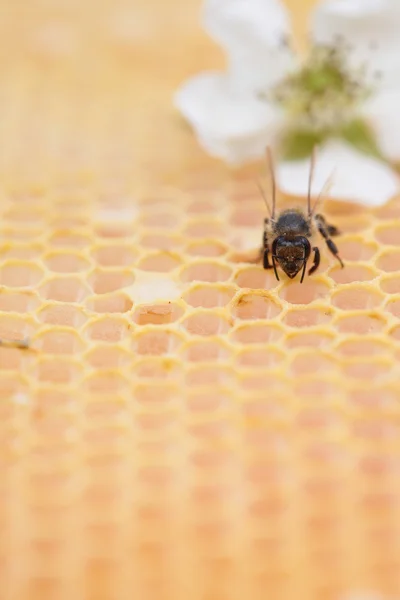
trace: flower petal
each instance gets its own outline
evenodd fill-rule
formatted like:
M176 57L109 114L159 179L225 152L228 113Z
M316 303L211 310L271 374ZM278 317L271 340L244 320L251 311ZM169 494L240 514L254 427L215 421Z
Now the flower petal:
M388 91L377 94L370 99L365 105L363 109L364 116L374 131L379 148L385 157L391 160L396 161L400 161L400 89L397 91Z
M312 28L313 38L316 43L331 44L337 43L338 39L343 39L349 47L349 60L357 67L365 65L372 81L375 75L379 73L383 86L388 87L393 87L400 84L400 38L399 34L400 24L400 3L395 0L322 0L317 6L312 19Z
M289 14L283 3L279 0L206 0L203 13L203 25L212 38L224 48L228 59L228 78L232 89L236 94L259 93L265 91L274 83L281 79L293 63L294 57L288 45L291 33Z
M334 176L330 194L333 198L356 202L370 206L381 206L400 190L400 181L397 175L385 164L377 160L361 154L354 150L348 145L340 141L330 141L320 149L317 156L313 186L313 196L317 195L322 189L329 178ZM277 178L280 189L288 194L298 196L306 196L310 166L310 159L302 161L283 162L277 166Z
M281 125L282 114L266 103L252 96L238 97L232 94L225 74L210 72L202 74L191 79L182 86L175 96L175 105L192 126L202 147L210 154L215 157L221 158L232 164L239 164L262 157L268 144L272 143Z

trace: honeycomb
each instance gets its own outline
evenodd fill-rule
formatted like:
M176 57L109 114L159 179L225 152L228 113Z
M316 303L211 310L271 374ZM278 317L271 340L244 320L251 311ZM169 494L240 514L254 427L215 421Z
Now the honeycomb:
M400 358L400 196L374 211L344 203L327 202L324 214L344 232L338 242L346 267L343 271L322 247L321 270L302 284L280 280L244 258L260 242L265 208L255 184L260 164L234 171L204 156L171 106L171 93L188 74L224 61L196 24L200 1L113 0L2 2L0 61L0 233L0 338L29 340L29 349L0 348L0 600L247 600L337 600L358 597L359 591L393 599L400 595L400 392L398 362ZM308 3L291 1L297 27L304 28ZM291 206L296 200L281 198L281 206Z

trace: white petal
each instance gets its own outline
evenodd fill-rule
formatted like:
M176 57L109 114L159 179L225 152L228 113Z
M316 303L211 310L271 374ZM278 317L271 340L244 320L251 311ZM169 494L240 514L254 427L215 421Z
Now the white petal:
M396 0L322 0L318 5L314 13L312 23L313 38L315 42L332 44L336 42L339 37L344 39L350 47L349 54L349 59L353 65L358 66L365 64L372 79L377 71L381 76L382 84L388 87L393 87L400 84L400 2Z
M328 179L333 176L333 183L330 189L330 196L339 200L353 201L368 206L381 206L400 190L400 181L397 175L385 164L372 158L359 153L348 145L340 141L332 141L320 148L317 156L313 188L314 197L320 192ZM310 164L310 159L299 161L289 161L281 163L277 169L277 178L280 189L288 194L298 196L306 196Z
M378 144L385 157L391 160L396 161L400 161L400 89L397 91L388 91L377 94L370 99L365 105L363 111L365 117L368 121L375 132Z
M224 75L216 73L205 73L191 79L180 88L175 97L175 105L192 126L202 147L210 154L233 164L240 164L263 156L267 145L273 143L282 122L282 114L266 103L250 95L239 97L233 95Z
M203 23L206 30L225 50L228 61L228 74L232 91L238 94L251 92L256 93L265 90L281 78L293 64L294 57L287 44L291 33L288 11L280 0L206 0L203 15Z

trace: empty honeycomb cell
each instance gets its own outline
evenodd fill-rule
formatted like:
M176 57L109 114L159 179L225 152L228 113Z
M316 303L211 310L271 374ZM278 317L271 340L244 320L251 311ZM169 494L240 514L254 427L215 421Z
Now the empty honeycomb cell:
M233 308L232 312L235 317L242 320L263 319L271 319L277 316L281 311L281 307L275 299L267 292L263 292L261 293L253 293L241 294L237 299Z
M332 344L335 338L333 334L329 331L321 330L317 330L313 331L307 331L290 334L287 337L285 342L287 347L291 349L304 347L325 348L323 347L329 348Z
M103 368L100 372L93 373L86 378L84 382L85 387L91 392L106 394L118 393L128 386L128 383L124 377L117 371L110 370L106 372Z
M181 247L183 243L183 240L181 236L175 234L156 232L158 233L150 233L143 235L140 239L139 243L141 248L150 248L156 250L163 250L168 251L175 250Z
M339 315L334 322L334 326L340 333L352 333L356 334L371 333L377 333L383 330L386 324L386 320L378 313L374 312L354 312L347 315Z
M347 339L339 343L336 350L342 355L350 357L354 356L363 357L376 356L374 355L385 356L390 356L390 349L386 341L378 338L363 336L355 336Z
M85 326L83 334L87 339L111 343L115 343L121 341L128 333L130 326L128 322L123 319L116 317L103 317L89 323Z
M182 367L179 361L168 358L161 359L150 357L149 358L143 359L135 363L135 373L139 378L162 380L167 378L171 379L176 378L181 374Z
M176 230L180 226L182 219L182 214L174 212L170 210L167 212L161 211L157 211L149 213L144 213L141 220L143 226L150 228L155 228Z
M389 313L398 318L400 318L400 298L394 298L393 300L389 300L386 304L385 307L385 311Z
M134 264L138 254L130 247L126 245L111 244L98 247L92 252L92 257L96 265L107 267L121 267L130 266Z
M61 230L57 232L57 231L50 235L49 244L54 247L63 247L77 249L82 249L86 247L90 247L91 243L90 239L87 235L78 233L74 233L73 230Z
M170 302L165 304L139 306L135 311L133 317L134 321L139 325L155 324L162 325L174 322L180 318L184 312L182 306Z
M269 290L276 287L277 283L274 273L269 270L262 269L261 267L256 266L252 267L247 267L239 270L235 278L235 282L240 288L261 289Z
M400 340L400 327L399 325L394 327L389 331L389 335L395 340Z
M389 275L381 278L380 285L380 289L386 294L400 294L400 275Z
M382 270L386 272L396 272L399 270L400 260L400 250L387 250L378 257L377 263L377 267Z
M378 271L372 267L359 264L346 264L344 269L336 265L329 270L329 277L337 284L345 284L357 282L370 281L377 277Z
M241 344L250 344L269 343L276 342L282 338L284 334L283 328L275 324L268 324L256 322L243 325L236 328L231 335L231 339Z
M371 216L368 214L351 216L353 215L346 214L345 216L333 215L330 217L330 221L334 222L335 226L337 226L341 233L345 234L350 233L356 233L360 232L364 235L365 233L371 225ZM361 206L357 206L357 211L363 210ZM346 205L346 209L350 206Z
M86 259L71 252L58 252L49 254L44 258L44 263L50 271L58 273L74 273L84 271L90 269L90 262Z
M293 357L290 366L291 372L295 375L308 375L316 373L323 373L334 370L336 366L336 362L334 358L328 354L324 355L319 351L316 352L314 349L304 350Z
M330 288L328 284L313 277L305 278L302 284L298 281L294 282L287 282L283 288L279 292L282 299L286 300L289 304L309 304L314 301L323 299L327 297L330 291Z
M37 286L42 279L44 274L42 269L37 264L13 260L15 261L7 260L0 267L0 284L7 287L30 287Z
M348 377L354 379L374 381L389 374L393 370L393 366L390 361L386 360L379 361L375 358L372 360L361 360L358 358L352 362L347 361L342 366L342 372Z
M30 291L22 292L16 292L8 291L4 289L0 289L0 311L7 312L30 313L34 312L39 305L39 300L36 295L36 294Z
M44 304L36 314L39 321L43 323L60 326L67 326L77 328L81 327L85 323L87 318L83 309L79 306L67 304L55 304L51 303L49 304Z
M40 244L34 244L17 244L7 245L2 248L1 251L2 260L8 259L31 260L35 260L39 258L44 251L44 246Z
M35 209L31 207L24 206L19 208L17 204L15 207L3 213L3 219L5 220L14 221L26 226L35 225L40 224L43 220L44 217L42 211Z
M200 281L204 281L212 283L228 281L232 274L232 270L226 265L210 261L204 261L202 262L194 263L183 268L180 275L181 281L185 282Z
M131 311L133 304L132 300L125 294L116 292L116 293L107 294L97 297L98 296L93 296L87 299L86 302L88 309L96 313L125 313Z
M162 382L163 383L153 382L149 382L138 386L134 390L134 398L141 406L150 408L158 405L171 406L179 399L179 388L174 384Z
M41 352L51 354L74 354L80 351L84 345L79 336L74 331L57 329L58 330L42 332L35 337L34 344L37 349Z
M1 372L9 370L19 370L22 368L26 369L29 358L28 353L24 352L21 352L21 350L12 348L2 348L0 343L0 370ZM0 418L4 418L3 414Z
M162 272L162 273L169 272L180 266L181 262L180 257L169 252L164 251L150 255L149 255L141 259L137 264L137 268L145 271Z
M127 270L109 270L105 271L97 270L89 277L89 283L91 286L94 293L99 294L104 294L116 291L128 286L132 285L134 281L134 277L133 273Z
M333 292L331 301L334 306L343 310L371 309L377 307L382 303L384 296L372 287L363 287L354 285L347 289L340 289Z
M241 350L237 356L237 361L239 365L249 368L262 368L278 366L283 363L285 359L285 353L273 346L265 345L262 347L254 347L249 349Z
M191 287L183 296L187 304L195 308L201 307L204 308L211 308L227 306L235 294L236 291L234 287L230 286L218 286L202 284L198 284Z
M188 386L208 386L230 384L234 376L234 371L230 368L220 365L204 365L199 366L195 366L187 370L185 378L185 381Z
M352 236L351 238L345 237L347 238L338 240L338 245L340 245L340 256L344 262L351 261L359 262L360 261L367 261L372 259L377 251L379 246L376 242L371 242L366 240L361 236Z
M215 335L225 333L230 329L231 323L223 317L210 311L198 311L189 316L182 322L182 326L192 335L212 336Z
M308 378L302 381L297 381L294 386L295 394L303 398L307 399L316 396L320 399L322 398L324 399L331 395L335 394L335 379L330 380L328 379L318 379L318 377L311 377L313 378Z
M179 334L169 330L163 330L158 328L141 332L137 332L133 339L132 346L135 353L142 355L157 355L174 354L182 343L183 339Z
M214 240L201 240L203 241L189 243L186 248L186 253L191 256L208 257L206 258L218 257L223 255L227 253L227 246L221 243Z
M6 313L5 315L0 315L0 340L23 340L31 337L35 330L36 325L34 321L23 315L11 315Z
M97 369L108 368L113 369L122 368L131 363L133 358L130 352L121 348L111 346L107 345L108 346L100 346L89 351L85 358L88 364L92 367Z
M394 222L376 227L375 232L375 237L380 244L399 246L400 242L399 235L400 221L396 221L398 222Z
M184 234L189 238L204 238L206 237L211 238L222 239L224 235L225 226L223 222L218 221L215 219L197 219L194 221L188 223L184 230Z
M261 232L263 228L263 223L265 216L265 212L262 201L262 200L256 204L258 205L253 205L246 203L246 208L239 208L234 211L231 216L230 221L231 224L236 227L252 227L256 228ZM261 240L262 233L258 233Z
M216 204L215 200L203 199L197 199L197 200L190 202L187 208L188 214L198 215L209 214L214 214L216 205L220 207L220 203Z
M210 340L192 341L186 344L183 349L183 358L190 362L211 362L218 361L222 362L227 360L231 354L229 348L225 343L218 339L214 339Z
M45 383L61 384L62 385L75 383L79 381L82 372L81 370L81 366L71 359L64 356L62 360L50 358L41 358L41 359L37 366L37 375L38 381Z
M56 276L44 282L44 283L39 289L40 294L44 299L72 303L70 302L79 303L89 294L89 290L85 282L78 278L70 276Z
M322 325L330 322L332 318L333 312L330 307L326 306L327 307L292 309L284 317L284 321L288 326L298 328L308 328L317 325Z

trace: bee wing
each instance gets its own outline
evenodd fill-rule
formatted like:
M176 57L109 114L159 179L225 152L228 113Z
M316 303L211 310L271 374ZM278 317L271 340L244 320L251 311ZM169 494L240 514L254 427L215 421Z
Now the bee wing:
M334 183L335 170L328 178L324 185L315 202L311 210L310 215L310 216L314 215L318 206L320 205L323 198L327 196Z

